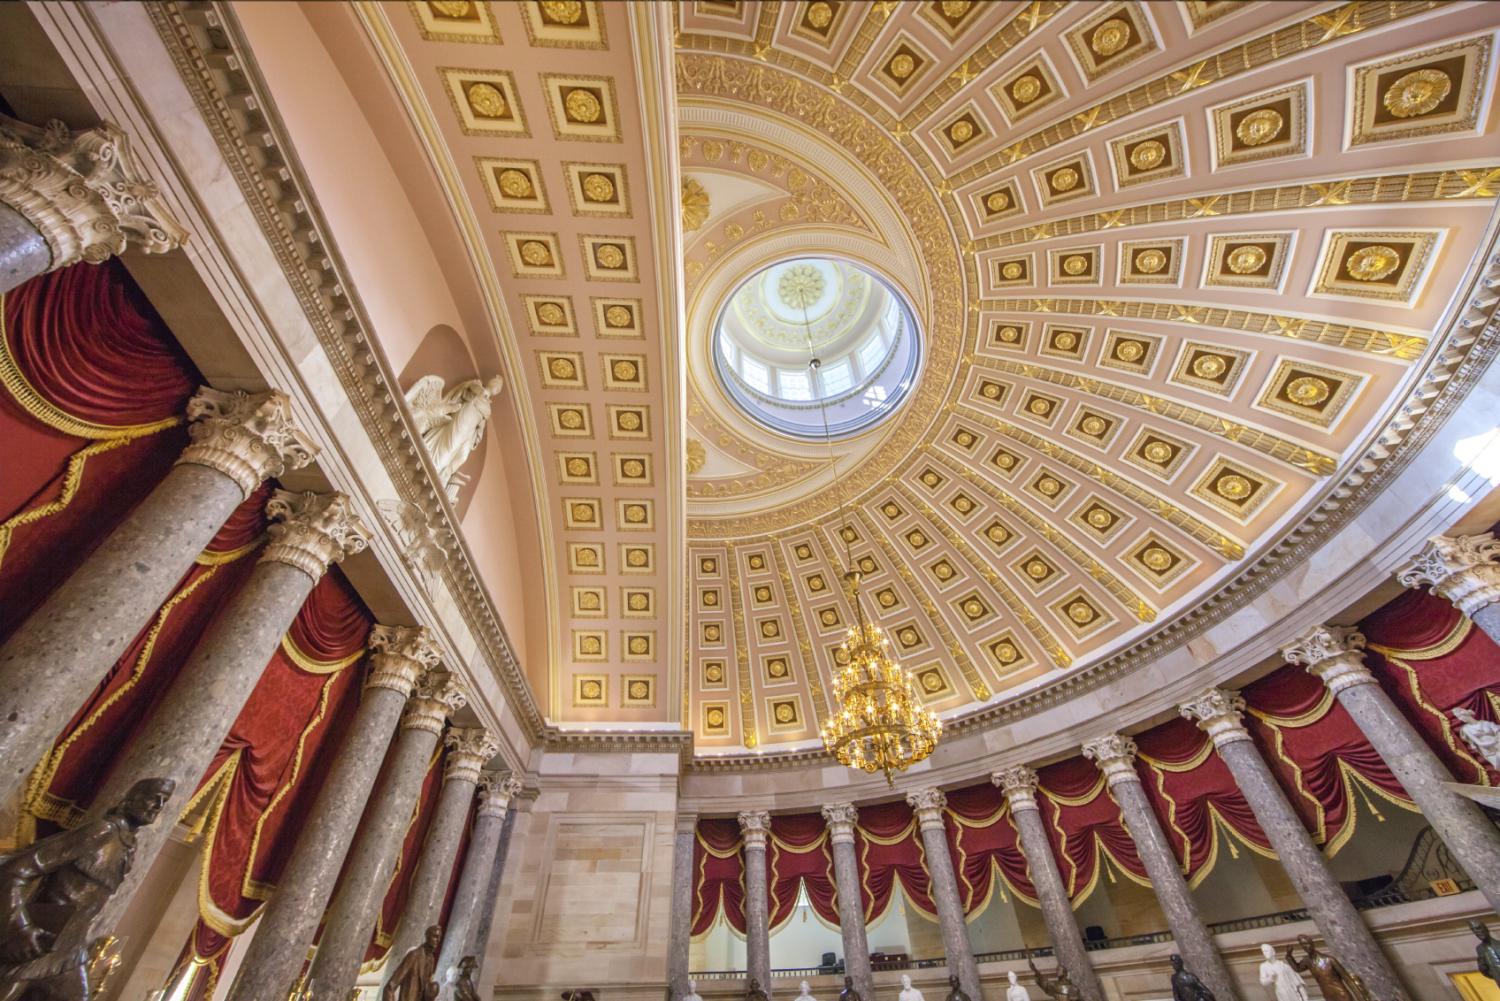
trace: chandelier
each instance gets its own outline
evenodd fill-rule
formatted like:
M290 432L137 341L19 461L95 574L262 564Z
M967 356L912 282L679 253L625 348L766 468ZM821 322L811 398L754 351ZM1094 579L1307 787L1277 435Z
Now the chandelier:
M890 786L894 775L933 754L943 728L935 713L921 704L912 675L891 656L889 642L879 625L866 619L860 595L860 573L854 569L849 547L849 522L828 422L827 399L817 380L820 362L815 353L807 309L816 296L804 294L797 299L802 311L809 355L810 382L818 396L831 475L836 489L848 571L844 575L855 619L839 649L840 662L832 687L839 707L824 723L819 733L826 749L843 765L870 773L882 772Z

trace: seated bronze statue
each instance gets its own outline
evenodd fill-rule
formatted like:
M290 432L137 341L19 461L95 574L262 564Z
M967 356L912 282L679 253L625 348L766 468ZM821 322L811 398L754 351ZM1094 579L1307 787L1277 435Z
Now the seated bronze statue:
M436 967L438 949L441 943L442 931L438 924L427 927L422 943L408 951L388 980L381 994L382 1001L435 1001L440 989L433 979Z

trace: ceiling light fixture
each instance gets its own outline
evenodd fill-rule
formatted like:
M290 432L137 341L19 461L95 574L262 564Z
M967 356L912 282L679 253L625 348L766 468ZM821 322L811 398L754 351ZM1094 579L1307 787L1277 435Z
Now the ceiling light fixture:
M832 680L838 707L820 729L825 748L843 765L870 773L882 772L890 786L895 774L932 755L941 736L942 721L921 703L913 676L891 656L889 641L880 626L865 617L860 595L861 574L854 566L849 546L849 521L828 422L827 401L818 377L821 363L815 352L808 310L822 290L800 287L781 289L782 297L793 296L801 309L809 354L810 383L818 397L830 469L838 501L846 569L844 576L855 619L839 649L843 660Z

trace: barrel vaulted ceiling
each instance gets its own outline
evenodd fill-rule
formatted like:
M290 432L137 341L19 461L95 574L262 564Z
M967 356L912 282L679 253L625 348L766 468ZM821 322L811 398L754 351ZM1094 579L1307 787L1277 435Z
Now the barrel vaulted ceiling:
M934 708L952 716L1012 698L1122 652L1210 596L1345 481L1435 352L1449 297L1468 272L1500 187L1495 125L1495 17L1481 3L919 2L450 3L361 4L361 16L485 265L510 385L529 419L526 447L545 543L549 691L534 693L554 721L684 724L704 755L805 746L829 711L836 648L852 612L841 581L847 559L862 572L867 601ZM739 283L767 264L812 254L854 261L879 273L911 303L925 342L919 380L894 417L835 447L851 513L841 520L824 446L768 432L739 411L713 375L709 339L717 312Z

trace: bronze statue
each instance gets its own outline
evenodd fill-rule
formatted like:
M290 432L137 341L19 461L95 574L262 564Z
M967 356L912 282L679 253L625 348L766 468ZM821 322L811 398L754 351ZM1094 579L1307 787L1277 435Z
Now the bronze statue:
M950 974L948 981L950 989L944 1001L971 1001L970 997L961 989L959 978L956 974Z
M460 961L456 979L454 983L454 1001L479 1001L479 993L473 979L477 965L477 958L471 955L463 957Z
M1215 997L1196 975L1185 969L1180 955L1174 954L1169 957L1173 972L1170 979L1174 1001L1216 1001Z
M440 988L433 980L438 949L441 943L442 931L439 925L434 924L427 929L422 943L408 951L391 975L381 994L381 1001L436 1001Z
M1054 976L1048 977L1036 967L1028 949L1025 954L1029 966L1042 992L1056 1001L1072 1001L1083 997L1082 990L1071 982L1067 969L1060 963Z
M1479 941L1476 952L1479 972L1496 983L1500 985L1500 944L1493 940L1486 925L1480 919L1472 919L1469 923L1469 928Z
M40 840L26 848L0 856L0 1001L86 1001L99 986L101 964L108 965L107 942L89 939L90 926L100 910L121 885L134 862L137 829L155 823L176 785L172 779L144 779L134 784L122 800L97 819Z
M839 995L839 1001L862 1001L862 996L855 987L851 976L844 976L844 986Z
M749 977L748 986L745 1001L768 1001L768 997L760 985L758 979L754 977Z
M1300 959L1294 953L1295 946L1288 946L1285 952L1286 961L1297 971L1309 973L1319 988L1325 1001L1373 1001L1372 996L1359 977L1348 971L1334 956L1318 952L1311 938L1305 935L1299 935L1296 942L1305 950L1305 957Z

